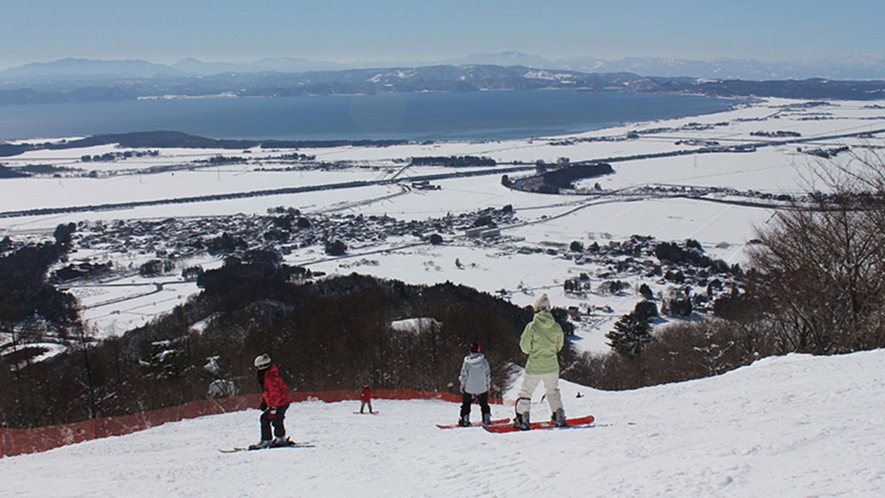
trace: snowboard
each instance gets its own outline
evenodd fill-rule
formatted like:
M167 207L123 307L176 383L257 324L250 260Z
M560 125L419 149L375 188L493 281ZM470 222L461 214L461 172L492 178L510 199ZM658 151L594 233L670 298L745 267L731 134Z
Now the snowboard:
M254 445L246 447L220 448L219 451L223 453L232 453L244 451L251 451L267 449L290 448L311 448L316 447L308 442L297 442L289 440L286 445L272 446L265 448L259 448Z
M366 414L370 414L374 415L379 413L379 411L365 412L361 412L355 411L354 414L361 415Z
M437 424L437 428L443 429L466 428L483 426L482 422L472 422L470 426L461 426L457 423L453 424ZM503 419L499 419L491 420L491 425L507 424L511 419L505 418Z
M591 427L595 419L592 415L576 418L567 418L565 427L557 427L550 420L539 422L532 422L530 426L532 430L545 429L561 429L574 428ZM499 433L520 432L520 430L511 424L483 426L488 431L494 433Z

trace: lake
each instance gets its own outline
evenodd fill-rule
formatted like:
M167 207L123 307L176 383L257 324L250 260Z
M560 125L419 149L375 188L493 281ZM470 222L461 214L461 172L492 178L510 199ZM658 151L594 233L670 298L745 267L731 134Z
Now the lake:
M0 105L0 140L86 136L96 134L163 130L178 131L211 138L228 139L325 140L368 140L399 139L417 141L469 140L496 140L560 135L600 129L626 122L637 122L713 113L729 109L736 101L692 95L651 95L620 92L584 92L569 90L532 90L449 93L419 93L273 98L187 98L63 104Z

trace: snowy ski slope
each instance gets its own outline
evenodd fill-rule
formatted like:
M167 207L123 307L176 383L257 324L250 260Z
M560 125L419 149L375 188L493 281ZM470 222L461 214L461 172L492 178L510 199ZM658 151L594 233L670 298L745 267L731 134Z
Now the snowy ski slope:
M358 402L293 404L286 417L292 438L313 443L317 447L223 454L217 448L250 443L258 440L258 410L175 422L131 435L87 442L42 453L0 459L0 496L23 497L189 496L194 497L285 496L335 497L346 496L423 497L803 497L812 496L883 497L885 489L885 350L830 357L791 356L767 359L715 378L623 392L602 392L567 383L563 388L567 413L576 416L591 413L597 417L596 428L491 434L479 428L439 430L435 423L456 421L459 405L438 401L376 401L377 415L353 415ZM549 417L549 410L537 391L532 414L537 420ZM492 414L494 418L510 416L512 407L496 405Z

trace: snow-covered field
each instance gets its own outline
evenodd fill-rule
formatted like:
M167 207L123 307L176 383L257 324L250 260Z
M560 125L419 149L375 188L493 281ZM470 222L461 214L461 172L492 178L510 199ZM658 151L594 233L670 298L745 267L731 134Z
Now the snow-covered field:
M769 207L712 202L754 194L804 193L801 177L820 160L805 151L850 146L855 153L882 151L885 114L880 106L856 102L835 102L825 105L770 99L713 115L627 125L574 136L501 142L412 144L394 147L298 150L329 162L349 161L347 168L328 170L286 170L288 163L272 158L291 151L250 150L248 164L188 168L189 162L243 151L161 150L159 155L109 163L81 163L79 157L117 151L114 146L75 150L35 152L1 160L10 168L41 163L96 171L96 179L77 174L0 181L0 238L50 237L58 223L264 214L275 206L293 207L308 215L386 215L402 220L425 220L511 205L519 222L502 228L501 240L479 241L458 235L435 247L411 235L351 248L345 258L328 258L320 245L299 248L286 256L286 262L333 274L360 272L422 285L449 281L505 295L518 305L530 304L539 292L548 292L554 305L607 310L578 325L576 345L583 350L607 351L604 336L614 320L634 307L638 294L568 296L561 285L566 278L603 269L541 252L520 253L516 248L618 242L638 233L664 241L698 240L709 255L733 263L745 263L744 247L775 212ZM222 454L216 448L256 442L258 412L251 411L184 421L125 436L88 442L41 453L0 459L0 496L501 496L620 496L727 497L883 496L885 488L885 430L880 419L885 407L885 351L824 358L797 356L770 358L715 378L612 394L566 384L564 398L568 415L595 414L596 428L494 435L479 429L442 431L434 424L455 422L458 405L431 401L376 401L378 416L353 416L354 403L298 403L291 407L286 422L294 439L314 442L315 448ZM433 181L441 190L408 189L409 178L445 169L404 167L411 156L488 156L501 163L569 160L573 162L699 148L702 141L733 145L779 140L758 133L795 132L808 142L759 147L754 152L701 154L612 162L616 173L594 180L609 197L539 195L505 189L496 175ZM200 289L174 274L150 279L131 271L107 281L72 284L70 289L84 304L83 314L99 335L118 335L170 309ZM5 216L12 211L144 201L393 178L402 183L294 194L107 209L41 216ZM134 269L157 254L98 245L73 252L70 261L113 262L117 269ZM647 185L731 189L699 199L621 194ZM208 256L179 263L210 268L221 262ZM550 417L538 391L533 415L536 420ZM511 406L494 406L493 417L510 416ZM156 166L185 166L157 173Z
M440 430L434 424L455 422L459 405L438 401L374 401L379 415L354 415L358 402L292 404L285 422L293 439L311 442L316 447L223 454L217 448L254 443L258 438L258 410L254 410L172 423L130 435L86 442L41 453L0 459L0 496L23 497L187 496L226 497L250 496L533 497L880 497L885 493L885 426L880 422L885 408L885 350L830 357L791 356L763 359L752 365L713 378L623 392L603 392L564 383L563 398L568 415L594 414L597 419L595 428L489 434L480 428ZM538 391L532 413L535 420L549 418L549 409ZM493 405L493 417L510 417L513 407Z
M806 152L849 146L854 153L878 152L885 144L885 110L868 102L809 102L768 99L716 114L633 124L571 136L507 141L419 143L387 147L344 147L293 151L340 166L332 169L301 169L296 162L279 158L292 150L220 150L160 149L159 154L109 162L81 162L80 157L124 150L111 145L83 149L35 151L2 160L7 167L46 164L79 170L57 176L0 180L0 237L49 237L59 222L109 223L124 220L230 216L238 213L260 215L277 206L297 209L307 215L385 215L401 220L428 220L512 205L518 223L501 227L502 239L482 242L458 235L435 247L418 237L391 238L378 245L352 245L344 258L328 258L320 245L300 247L286 256L286 262L329 274L366 273L423 285L449 281L504 295L520 306L532 303L539 292L548 292L555 306L610 310L577 324L580 349L606 351L604 335L620 315L630 311L641 297L633 291L621 296L565 294L562 283L568 278L605 273L605 268L539 253L519 254L519 247L566 247L574 240L586 245L625 241L635 234L666 241L698 240L709 256L732 264L745 262L745 246L775 213L771 207L719 202L764 195L799 194L808 191L802 180L821 159ZM99 335L118 335L171 309L200 289L175 274L150 279L137 276L138 265L158 255L148 250L122 250L103 244L73 252L70 261L113 262L116 269L131 270L104 283L73 283L69 289L84 303L83 315ZM574 162L680 151L699 151L707 145L732 146L782 141L800 137L803 142L758 147L752 152L703 153L612 162L615 173L578 184L592 190L596 183L606 196L556 196L515 191L501 186L501 174L432 181L440 190L408 189L411 177L455 171L439 167L407 167L411 156L491 156L503 168L517 162L527 169L510 177L530 174L536 160L554 163L562 157ZM38 216L7 216L14 211L177 199L208 195L391 179L397 182L352 188L207 201L124 207ZM635 193L647 186L682 189L702 188L719 190L698 199ZM220 154L247 158L248 163L207 166L204 161ZM222 263L207 256L178 261L179 268L197 264L209 269ZM779 132L789 132L793 137L774 137Z

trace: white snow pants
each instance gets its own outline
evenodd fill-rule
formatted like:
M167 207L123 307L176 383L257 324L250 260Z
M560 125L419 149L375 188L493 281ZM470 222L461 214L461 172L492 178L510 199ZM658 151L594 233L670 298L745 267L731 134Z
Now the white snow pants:
M525 374L523 380L522 384L518 392L518 398L516 406L516 413L520 415L530 412L531 404L531 398L533 393L539 384L543 381L546 391L546 397L550 407L551 413L555 413L558 409L563 408L560 391L558 386L559 370L545 374Z

